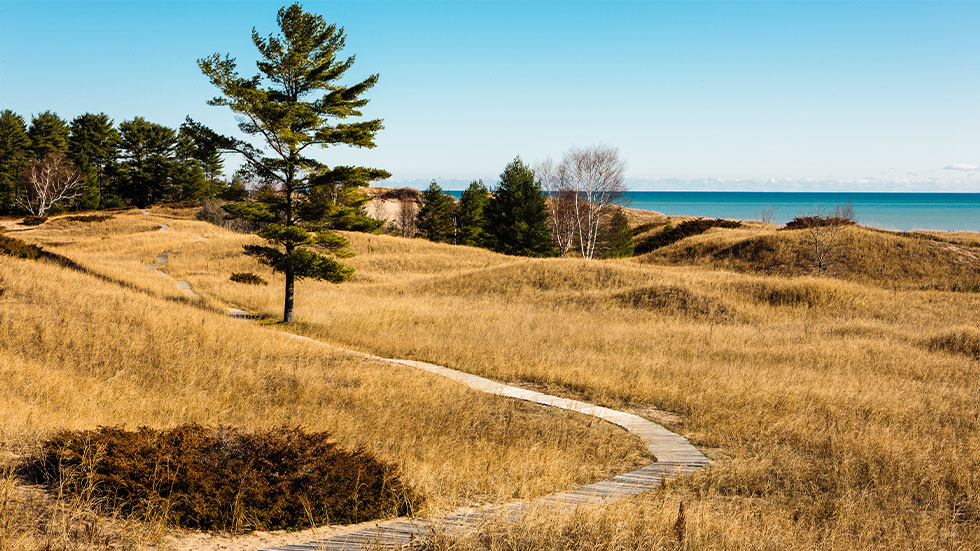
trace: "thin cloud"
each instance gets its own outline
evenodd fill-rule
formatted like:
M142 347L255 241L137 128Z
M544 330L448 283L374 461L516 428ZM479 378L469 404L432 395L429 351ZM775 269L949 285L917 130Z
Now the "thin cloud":
M980 166L972 164L954 164L944 167L945 170L970 171L975 171L980 169Z

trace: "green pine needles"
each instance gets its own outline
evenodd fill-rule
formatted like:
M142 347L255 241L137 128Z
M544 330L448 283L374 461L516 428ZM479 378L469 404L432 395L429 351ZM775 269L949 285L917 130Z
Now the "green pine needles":
M549 226L549 212L540 181L536 177L534 171L518 157L506 166L500 177L500 181L487 205L487 241L492 250L512 255L539 257L554 256L555 248Z
M270 245L248 245L244 251L285 275L284 322L293 322L294 279L306 277L340 283L350 278L354 270L335 259L349 256L347 240L332 230L376 231L380 224L365 217L355 191L371 182L391 176L384 170L361 167L329 167L310 156L313 150L338 145L375 148L375 134L383 128L381 119L352 122L342 121L363 116L361 110L369 101L362 96L379 81L377 73L354 85L342 85L341 78L354 64L354 57L338 57L345 46L344 29L327 23L322 16L304 11L298 3L278 10L279 33L264 38L253 28L252 39L260 55L257 76L240 77L235 59L217 54L197 61L201 70L222 93L208 103L229 108L238 115L240 131L261 143L261 148L239 139L220 136L189 119L186 126L196 135L213 144L219 150L241 154L256 177L267 184L251 202L228 204L226 210L234 216L257 223L263 228L258 232Z

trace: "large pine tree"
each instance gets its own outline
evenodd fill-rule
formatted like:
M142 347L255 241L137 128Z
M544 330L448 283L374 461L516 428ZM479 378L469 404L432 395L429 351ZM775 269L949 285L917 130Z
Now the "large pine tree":
M109 178L118 155L117 150L120 140L119 132L114 128L112 119L104 113L97 114L87 113L74 118L71 123L68 143L69 157L77 169L85 175L86 185L85 193L80 203L84 208L103 208L106 203L106 192Z
M457 217L459 228L459 244L480 247L486 246L486 208L490 198L488 190L481 180L472 182L462 194L457 209Z
M68 128L67 123L52 111L46 111L32 118L28 133L31 143L31 152L34 159L42 159L52 154L68 154Z
M18 195L20 187L19 182L27 165L30 143L26 129L26 124L23 118L10 110L5 110L0 113L0 213L7 213L11 212Z
M455 225L452 217L454 208L453 199L444 193L441 187L433 180L422 195L422 203L417 216L416 225L420 234L431 241L444 242L452 242L455 235Z
M500 177L500 181L487 207L487 230L490 248L496 251L512 255L541 257L554 255L555 249L548 224L549 220L549 213L541 184L536 178L533 170L518 158L506 166Z
M174 130L165 126L150 122L140 116L119 125L121 138L120 147L121 164L120 168L119 193L141 209L154 203L173 198L174 192L173 174L177 144L177 136Z
M253 28L252 40L259 52L258 74L252 77L239 76L235 59L217 54L198 61L201 70L222 93L209 104L228 107L240 117L239 130L257 139L261 147L242 140L209 134L221 149L240 153L259 178L276 183L275 191L263 195L263 201L232 204L226 208L231 214L263 224L259 234L271 245L246 247L246 252L285 275L284 323L294 321L294 280L306 277L338 282L348 279L353 270L334 259L308 248L317 244L321 251L338 251L347 241L329 229L329 194L323 192L347 174L355 173L361 183L389 176L382 170L354 167L329 167L310 156L315 149L338 145L373 148L376 133L382 129L381 119L352 122L340 122L363 114L361 110L369 101L361 97L379 81L377 73L351 86L340 81L354 63L354 56L344 59L339 57L345 45L345 31L317 14L306 12L297 3L278 11L279 33L264 37ZM189 121L201 135L209 131Z

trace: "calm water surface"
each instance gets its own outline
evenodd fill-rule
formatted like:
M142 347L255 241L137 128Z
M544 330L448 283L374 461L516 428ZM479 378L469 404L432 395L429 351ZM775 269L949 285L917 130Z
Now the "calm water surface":
M859 224L885 229L906 231L916 229L980 231L980 193L838 193L784 192L721 192L631 191L626 194L626 205L632 208L657 211L668 215L679 215L754 220L760 219L764 210L772 209L772 222L782 224L797 216L820 208L830 212L838 204L851 203ZM453 195L457 197L462 193L454 190Z

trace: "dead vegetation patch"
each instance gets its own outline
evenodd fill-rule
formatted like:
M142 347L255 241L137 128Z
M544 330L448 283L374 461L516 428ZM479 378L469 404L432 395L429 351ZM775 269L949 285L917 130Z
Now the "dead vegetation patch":
M714 299L691 291L683 287L672 285L649 285L614 294L614 298L622 305L626 307L658 311L698 318L727 319L732 313L728 307Z
M105 427L87 431L63 431L44 441L40 448L19 470L30 481L72 498L85 498L100 513L150 519L161 514L180 527L237 532L259 530L301 528L310 524L351 523L409 513L421 498L400 480L396 468L364 453L340 450L326 432L308 433L295 429L248 431L228 427L208 428L194 424L167 430L144 428L134 431Z
M942 333L926 339L923 343L929 350L967 356L975 360L980 361L980 332L973 329L963 328Z

